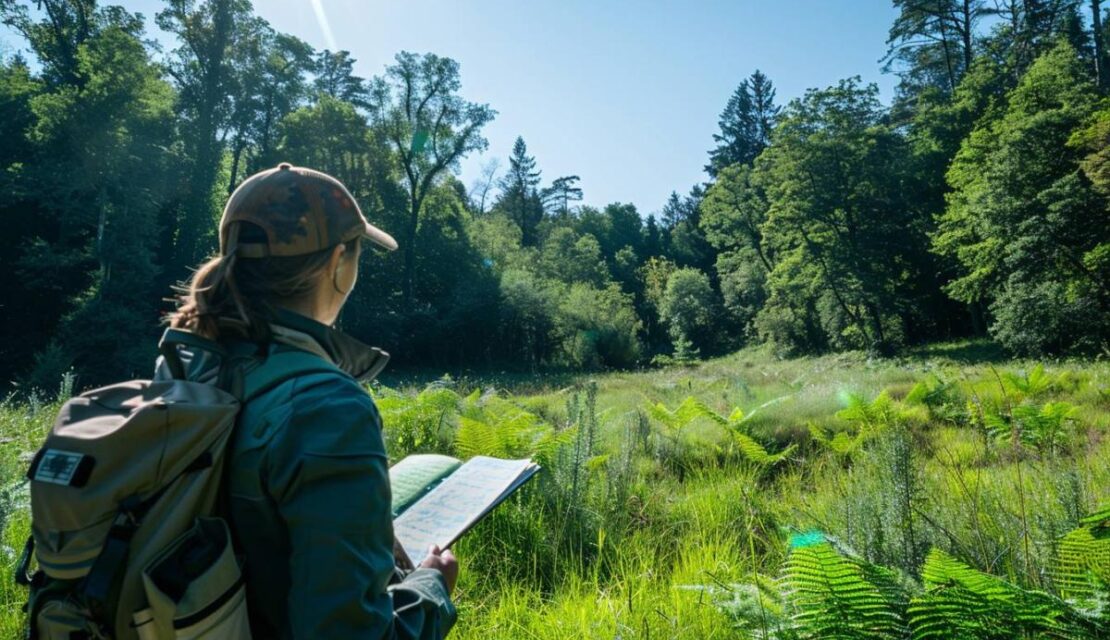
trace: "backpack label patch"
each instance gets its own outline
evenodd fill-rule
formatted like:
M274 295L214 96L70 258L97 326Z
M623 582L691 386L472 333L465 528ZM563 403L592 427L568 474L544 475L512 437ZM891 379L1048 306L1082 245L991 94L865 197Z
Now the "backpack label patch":
M87 459L91 462L92 458L83 454L54 449L47 449L44 453L35 470L33 480L43 482L67 486L74 485L74 478L78 476L79 469L85 472L81 474L87 476L87 471L91 464L84 463Z

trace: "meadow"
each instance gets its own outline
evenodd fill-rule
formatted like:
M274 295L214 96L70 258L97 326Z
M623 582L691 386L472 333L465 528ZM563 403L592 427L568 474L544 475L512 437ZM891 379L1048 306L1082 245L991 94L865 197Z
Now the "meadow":
M596 375L477 375L458 379L392 375L372 389L385 420L387 446L395 460L414 452L535 457L546 470L456 544L462 572L455 598L460 612L455 638L1110 638L1110 363L1095 361L1040 362L1004 360L989 343L936 344L898 359L871 359L857 352L784 361L756 348L694 365ZM0 522L4 534L3 567L9 575L28 528L24 466L53 418L58 402L33 399L0 406ZM24 593L7 578L0 583L0 638L18 638Z

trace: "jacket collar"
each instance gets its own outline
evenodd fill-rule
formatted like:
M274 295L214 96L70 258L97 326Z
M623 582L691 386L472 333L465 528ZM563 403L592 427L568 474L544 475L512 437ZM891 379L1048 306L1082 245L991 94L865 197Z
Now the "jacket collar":
M389 354L381 349L369 346L333 327L328 326L293 311L277 308L273 324L275 341L319 355L361 382L368 382L378 375L385 367L389 359Z

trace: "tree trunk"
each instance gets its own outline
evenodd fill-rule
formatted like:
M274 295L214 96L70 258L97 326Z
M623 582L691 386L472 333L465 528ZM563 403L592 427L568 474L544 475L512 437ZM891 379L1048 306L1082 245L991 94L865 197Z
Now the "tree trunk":
M1101 0L1091 0L1090 4L1092 16L1092 32L1095 52L1095 73L1097 86L1101 90L1105 90L1106 86L1106 66L1101 15Z
M230 170L230 175L227 189L227 193L230 195L235 189L240 161L242 152L245 146L245 144L239 136L237 138L233 154L232 163Z
M946 70L948 77L950 93L954 93L956 88L957 80L952 58L951 45L948 30L947 17L942 9L938 18L938 22L941 34L941 39L944 55Z
M969 72L973 59L973 35L972 30L973 26L971 5L970 7L971 0L963 0L962 21L963 56L964 58L964 73Z
M418 225L419 212L422 205L422 199L414 192L410 192L410 208L408 224L404 230L404 271L402 285L402 293L406 306L411 308L411 304L414 298L416 233Z

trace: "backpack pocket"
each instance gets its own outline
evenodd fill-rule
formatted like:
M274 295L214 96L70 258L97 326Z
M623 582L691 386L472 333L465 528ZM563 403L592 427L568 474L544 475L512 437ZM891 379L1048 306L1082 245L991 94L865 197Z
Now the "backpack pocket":
M146 567L142 576L148 607L133 614L132 624L140 640L156 640L204 638L214 640L251 639L243 577L225 521L219 518L198 518L192 528L176 540Z
M69 640L75 637L93 637L91 631L94 627L90 625L89 619L82 610L66 599L51 599L42 604L38 611L34 623L35 637L41 640Z

